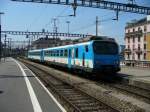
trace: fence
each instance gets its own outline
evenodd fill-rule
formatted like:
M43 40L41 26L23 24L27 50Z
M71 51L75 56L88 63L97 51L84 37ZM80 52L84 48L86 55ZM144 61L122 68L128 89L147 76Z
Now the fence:
M150 61L143 61L129 60L124 60L126 61L121 61L121 65L124 66L138 67L146 68L150 68Z

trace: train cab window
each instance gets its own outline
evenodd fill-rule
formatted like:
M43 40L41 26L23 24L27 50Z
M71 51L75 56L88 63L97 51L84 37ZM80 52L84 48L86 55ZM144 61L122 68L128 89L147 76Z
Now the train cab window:
M78 49L77 47L75 51L77 51L75 53L75 57L78 58Z
M96 41L93 43L93 47L94 53L99 54L104 54L107 55L105 54L114 55L118 54L118 47L116 43L112 42L104 42Z
M63 50L60 51L60 56L63 56Z
M64 56L67 57L68 55L68 53L67 48L64 53Z
M89 48L88 50L88 45L85 45L85 51L88 52Z

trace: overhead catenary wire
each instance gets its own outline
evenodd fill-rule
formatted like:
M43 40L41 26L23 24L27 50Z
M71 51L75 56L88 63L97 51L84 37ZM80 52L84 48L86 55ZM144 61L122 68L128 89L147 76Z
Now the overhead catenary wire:
M42 7L41 11L40 11L38 16L34 18L30 25L27 27L28 30L32 28L32 26L34 26L44 14L45 11L43 11L47 9L47 5L44 7Z
M72 32L75 32L84 30L94 26L95 24L95 22L87 25L85 25L80 27L76 29L73 29ZM99 24L104 22L113 21L114 21L114 16L106 18L105 18L101 20L100 20ZM100 17L104 17L108 15L105 15L107 14L103 15ZM118 14L121 15L123 15L123 13ZM93 19L93 18L92 17L92 19Z
M69 8L67 7L71 7L69 6L66 7L56 16L52 18L58 18ZM43 27L43 28L47 28L49 24L50 25L51 24L51 20L47 22Z

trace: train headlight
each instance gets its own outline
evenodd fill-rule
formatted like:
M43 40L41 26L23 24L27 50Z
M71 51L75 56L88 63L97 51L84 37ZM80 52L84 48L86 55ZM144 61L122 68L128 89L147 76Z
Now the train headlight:
M116 59L115 64L119 64L119 61L117 60Z

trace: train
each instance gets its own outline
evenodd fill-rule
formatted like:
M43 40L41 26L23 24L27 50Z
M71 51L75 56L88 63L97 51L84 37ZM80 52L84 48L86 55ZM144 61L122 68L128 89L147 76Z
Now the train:
M104 72L111 73L115 73L119 71L120 71L120 64L119 47L117 43L114 39L110 38L102 37L95 37L91 38L87 41L85 41L73 44L60 46L42 49L29 50L27 58L31 60L35 60L40 62L67 68L69 70L78 70L83 72L96 73Z

